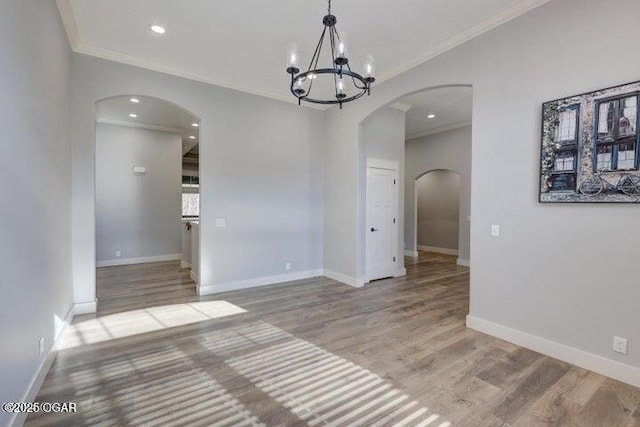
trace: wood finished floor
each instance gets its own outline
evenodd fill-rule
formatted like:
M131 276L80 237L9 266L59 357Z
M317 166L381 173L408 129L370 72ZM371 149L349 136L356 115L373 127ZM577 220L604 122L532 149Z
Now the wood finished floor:
M407 259L407 277L379 281L357 290L324 277L198 298L186 271L173 262L98 269L98 314L78 317L71 328L36 400L78 402L77 414L37 414L27 419L27 426L54 425L142 425L173 426L254 425L277 426L291 425L438 426L640 426L640 390L607 378L465 328L464 319L468 311L469 269L455 265L455 257L422 252L417 260Z

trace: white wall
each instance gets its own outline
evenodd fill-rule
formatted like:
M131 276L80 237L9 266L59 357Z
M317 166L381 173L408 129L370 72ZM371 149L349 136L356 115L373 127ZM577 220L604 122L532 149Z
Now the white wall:
M406 146L405 227L405 248L410 251L415 251L416 245L415 238L416 234L415 199L415 180L426 172L439 169L451 170L460 174L460 216L458 238L459 259L463 261L470 261L470 222L466 219L470 215L471 193L471 168L472 128L469 126L458 129L407 141Z
M639 372L624 367L640 367L640 346L632 344L626 357L611 350L613 335L625 337L632 343L640 342L638 307L640 288L635 270L630 265L628 256L637 250L638 207L615 205L545 205L537 203L541 108L544 101L637 80L640 56L630 54L632 47L620 40L637 40L640 36L637 18L640 14L640 3L636 0L559 0L550 2L504 25L374 87L372 96L363 98L342 111L331 110L327 117L324 239L326 267L343 274L355 274L358 264L357 231L362 226L356 201L360 198L358 181L354 175L358 165L359 124L372 112L406 94L425 89L454 84L471 84L474 90L472 167L471 288L471 316L529 334L519 336L545 343L563 354L583 355L582 361L607 360L606 367L618 360L617 368L635 373L634 381L640 384ZM490 237L490 224L502 225L502 238ZM602 23L615 23L615 31Z
M73 237L74 285L76 302L92 302L95 297L95 239L94 202L95 164L94 101L110 96L132 94L157 97L180 105L198 117L200 121L201 250L201 285L213 290L231 282L286 273L284 263L291 262L291 273L320 269L322 264L322 183L324 120L322 112L206 84L74 53L72 60L73 84L72 92L73 196L74 229ZM226 218L226 228L215 228L215 218Z
M99 264L128 259L147 258L181 253L181 231L178 225L181 221L181 207L182 157L181 136L177 134L146 129L104 124L96 124L96 258ZM142 166L146 168L145 175L136 175L133 171L133 166ZM120 256L117 260L116 251L120 251Z
M0 164L0 272L0 326L0 402L23 401L27 391L72 306L71 265L71 149L68 132L69 116L70 50L54 1L31 2L2 0L0 6L0 124L2 130ZM0 425L9 424L11 416L0 410ZM39 337L45 337L45 354L39 355Z
M359 201L359 215L363 224L366 220L366 158L372 158L396 161L399 167L397 179L398 197L397 204L398 250L397 265L399 270L404 268L403 262L404 258L403 219L404 195L402 190L404 183L404 157L405 113L389 107L384 107L374 113L361 124L361 144L359 154L358 177L361 190ZM366 228L362 227L359 231L359 247L363 249L360 253L357 278L362 278L366 272L366 254L365 250L366 240Z
M447 170L433 170L416 180L417 226L417 245L445 249L458 250L459 244L460 208L460 174Z

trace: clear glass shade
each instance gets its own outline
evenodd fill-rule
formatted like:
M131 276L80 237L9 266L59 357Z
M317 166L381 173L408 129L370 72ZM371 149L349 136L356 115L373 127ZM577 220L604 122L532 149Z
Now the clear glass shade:
M346 32L340 32L338 36L338 40L336 40L336 56L340 58L347 58L348 56L348 36Z
M375 66L376 66L374 57L372 55L368 55L365 60L364 67L364 77L366 78L370 78L374 77L375 73Z
M299 68L299 57L298 48L296 44L294 43L289 43L287 46L287 68Z
M343 77L337 79L336 86L337 94L340 95L345 95L346 91L346 83Z

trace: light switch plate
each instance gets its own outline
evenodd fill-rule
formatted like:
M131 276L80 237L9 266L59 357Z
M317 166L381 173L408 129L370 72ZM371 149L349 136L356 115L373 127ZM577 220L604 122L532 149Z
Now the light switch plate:
M215 223L216 227L226 227L226 218L216 218L216 219Z
M491 225L491 236L495 237L499 237L501 234L501 232L500 225Z

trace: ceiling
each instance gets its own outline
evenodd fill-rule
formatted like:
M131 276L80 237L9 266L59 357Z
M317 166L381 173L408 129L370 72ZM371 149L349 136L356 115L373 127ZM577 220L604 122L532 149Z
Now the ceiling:
M405 129L406 139L412 139L470 125L472 118L472 87L445 87L421 92L401 98L392 106L406 110L406 116ZM427 118L431 113L435 118Z
M289 91L289 77L285 72L285 49L289 42L297 43L303 63L309 60L319 38L327 5L326 0L245 0L241 1L199 0L58 0L58 6L74 51L275 98L294 101ZM416 0L333 0L333 12L338 18L338 30L348 32L351 62L356 70L361 70L365 55L372 54L376 58L378 82L383 81L545 3L550 0ZM155 34L149 29L155 23L167 28L164 35Z
M192 149L198 144L199 136L199 128L192 125L200 122L197 118L177 105L156 98L131 95L133 96L121 96L109 98L96 103L96 122L145 128L177 133L181 135L183 155ZM138 103L131 102L131 98L138 99ZM130 117L129 114L137 114L135 118Z

